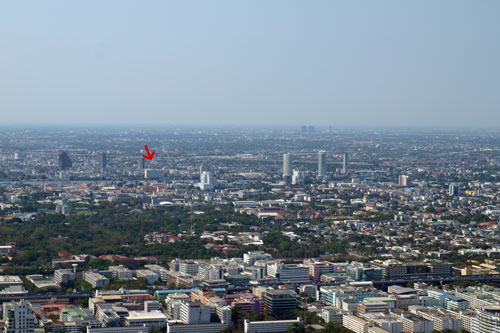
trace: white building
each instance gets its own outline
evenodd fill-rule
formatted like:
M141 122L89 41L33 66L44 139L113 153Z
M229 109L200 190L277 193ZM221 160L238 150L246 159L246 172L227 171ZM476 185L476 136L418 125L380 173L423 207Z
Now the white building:
M54 271L54 281L59 284L67 284L71 282L75 281L75 273L70 269L59 269Z
M448 329L456 331L460 331L463 327L462 319L448 311L444 311L429 309L425 308L427 309L417 310L417 314L418 314L424 318L434 321L434 330L441 331Z
M186 302L181 304L180 311L180 319L183 323L188 324L193 324L210 323L210 307L204 305L199 303L190 302Z
M4 333L29 333L34 332L35 326L35 315L31 305L23 300L17 302L9 302L3 303L3 319L5 322Z
M217 181L216 179L210 171L204 171L201 173L200 180L200 189L203 191L209 191L214 190L217 185Z
M148 264L150 265L145 265L145 267L157 274L160 277L161 281L166 282L167 280L167 274L168 270L166 268L156 264Z
M128 316L125 319L125 326L134 327L142 327L147 326L151 329L155 329L160 330L164 328L166 324L168 317L163 313L159 311L146 312L138 311L130 311Z
M216 308L216 312L221 322L221 323L229 325L231 325L231 320L232 310L230 306L226 305L227 306L217 306Z
M325 177L326 175L327 161L326 156L326 152L322 150L318 152L318 172L317 176L320 177Z
M0 276L0 289L1 289L13 286L23 286L23 282L21 278L19 276L9 275L4 275Z
M184 324L180 322L167 322L167 333L194 333L192 332L199 333L218 333L228 327L228 324L218 323L192 324Z
M155 300L144 301L144 311L147 312L157 311L161 311L161 303Z
M110 266L109 269L112 273L113 277L114 277L121 280L129 280L133 278L133 272L127 268L122 265L118 265L120 266Z
M224 269L222 265L217 265L211 264L210 266L206 267L200 267L199 270L199 276L200 276L205 280L211 281L216 280L220 280L224 279Z
M476 318L472 321L472 325L471 332L478 333L500 333L500 306L488 306L483 308L483 310L476 310Z
M252 266L255 262L255 261L262 260L268 260L272 259L272 255L268 254L263 251L252 251L245 253L243 256L243 260L245 264Z
M287 282L304 283L310 281L309 272L309 267L301 264L290 264L276 263L272 263L267 265L267 273L269 277L277 278L281 282Z
M281 320L259 321L254 321L244 320L244 333L265 333L282 332L286 332L289 327L295 324L302 323L302 318L298 318L295 320Z
M286 179L290 179L292 175L292 161L291 154L289 153L285 153L283 156L283 178Z
M161 169L145 169L144 172L144 178L147 179L160 179L164 177L165 177L165 171Z
M434 321L430 320L414 314L410 312L397 309L390 311L392 317L398 320L401 320L403 324L403 332L408 333L420 332L423 333L431 333L434 329Z
M344 174L348 173L349 169L349 156L347 152L346 151L343 155L343 159L342 172Z
M199 265L195 262L191 261L182 261L179 265L179 272L186 274L188 274L194 276L198 274Z
M321 318L327 323L333 322L334 323L342 323L343 321L343 315L349 314L347 312L331 306L327 306L322 309Z
M89 271L87 271L83 273L84 280L92 285L92 287L97 288L101 288L109 285L109 279L97 272Z
M88 327L87 329L87 333L148 333L150 332L150 328L146 326L142 327L116 327L98 328L94 328Z
M145 269L143 270L136 270L135 273L137 277L141 277L145 278L148 284L151 285L158 281L159 279L159 275L154 272L150 270Z
M368 329L369 325L369 322L363 319L353 315L344 315L343 318L343 326L348 329L354 332L355 333L366 333Z
M292 184L301 184L304 182L305 178L305 174L304 172L297 169L294 169L292 175Z

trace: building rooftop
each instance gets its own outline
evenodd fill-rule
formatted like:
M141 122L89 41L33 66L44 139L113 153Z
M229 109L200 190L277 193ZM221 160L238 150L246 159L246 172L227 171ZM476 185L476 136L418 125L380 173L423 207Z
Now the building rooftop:
M128 316L125 318L128 320L167 320L167 316L163 313L159 311L146 312L138 311L130 311Z

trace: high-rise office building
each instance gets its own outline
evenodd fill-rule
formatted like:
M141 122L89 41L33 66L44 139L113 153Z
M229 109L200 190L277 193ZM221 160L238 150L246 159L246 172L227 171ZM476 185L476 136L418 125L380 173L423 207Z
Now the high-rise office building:
M203 172L208 171L209 171L208 167L206 165L202 163L200 166L199 177L200 175L200 182L202 182L202 180Z
M59 154L58 160L60 169L65 170L70 169L72 166L72 162L69 156L65 151L61 151Z
M102 174L105 170L107 166L107 157L105 152L100 152L99 159L99 166Z
M458 185L454 184L450 184L449 186L448 193L450 196L458 196L459 194L459 189Z
M289 153L285 153L283 156L283 179L287 180L287 181L291 180L292 174L292 163L291 154Z
M326 152L322 150L318 152L318 177L325 177L326 175L326 162L327 164L326 156Z
M217 181L213 174L209 171L203 171L201 176L200 183L200 189L203 190L214 190L217 184Z
M143 157L139 157L138 164L138 170L141 171L145 169L145 159Z
M347 152L346 151L343 155L343 162L342 173L344 174L348 173L349 169L349 157Z
M304 183L305 177L305 176L304 172L297 169L294 169L292 175L292 184L300 184Z
M29 333L34 332L35 328L35 315L33 310L30 304L23 300L17 302L7 302L3 303L3 319L5 322L4 332L9 333Z
M401 186L405 186L405 187L409 185L409 176L407 175L400 175L398 179L398 185Z
M161 179L165 177L165 170L161 169L145 169L144 172L144 178L147 179Z
M263 297L267 313L273 315L277 315L293 311L297 309L297 298L295 292L291 290L287 290L267 289Z

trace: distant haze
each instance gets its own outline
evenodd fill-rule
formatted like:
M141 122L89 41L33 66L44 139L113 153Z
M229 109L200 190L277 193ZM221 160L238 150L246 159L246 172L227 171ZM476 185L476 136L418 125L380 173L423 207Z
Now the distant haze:
M0 7L0 124L155 124L226 125L243 124L288 125L465 126L500 126L500 1L492 0L334 1L223 0L209 1L143 1L107 0L79 1L2 1Z

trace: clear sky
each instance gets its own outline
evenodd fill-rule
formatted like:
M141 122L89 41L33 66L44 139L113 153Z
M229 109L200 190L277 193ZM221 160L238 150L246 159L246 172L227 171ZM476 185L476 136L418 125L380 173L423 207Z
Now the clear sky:
M232 124L366 126L500 126L500 0L365 0L326 1L230 0L127 1L123 0L37 1L1 1L0 6L0 123L59 124L174 124L201 125Z

